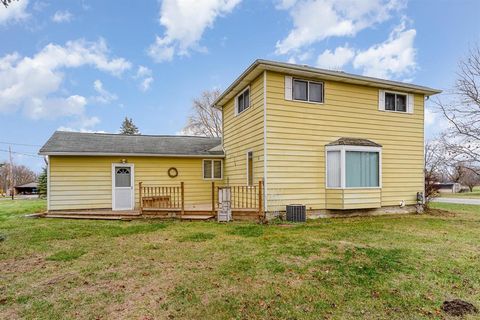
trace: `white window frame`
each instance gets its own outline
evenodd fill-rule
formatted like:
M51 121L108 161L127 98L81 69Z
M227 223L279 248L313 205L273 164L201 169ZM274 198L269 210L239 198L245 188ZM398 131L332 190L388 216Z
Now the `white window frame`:
M255 185L254 180L254 173L253 168L254 170L253 161L254 157L253 155L253 150L248 150L246 153L246 176L247 186L253 186ZM249 153L251 153L252 155L252 180L250 185L249 183Z
M203 180L213 181L214 180L223 180L223 170L224 168L222 159L203 159L202 162L202 176ZM221 177L219 178L214 178L214 161L220 161L221 163ZM208 178L205 178L205 161L211 161L212 177Z
M247 86L239 93L235 96L234 101L234 112L235 116L237 116L243 113L248 110L252 106L251 95L250 86ZM238 97L245 93L248 89L249 93L248 95L249 97L249 106L240 112L238 110Z
M383 96L381 100L380 98L379 104L382 104L379 106L379 110L386 112L405 114L413 114L413 110L414 98L413 94L412 94L405 92L389 90L381 90L380 89L379 94ZM388 93L398 95L402 95L406 96L406 110L404 111L397 111L396 108L396 101L395 104L395 110L387 110L386 107L386 94Z
M292 101L296 101L306 103L323 105L325 102L325 83L322 81L314 81L298 78L292 78L291 93ZM295 99L294 96L294 82L296 81L307 82L307 100L303 100ZM322 86L322 102L310 101L309 98L309 91L310 83L323 85Z
M343 145L337 145L335 146L327 146L325 149L325 185L326 189L382 189L382 148L380 147L361 146ZM375 152L379 154L379 186L371 187L346 187L346 151L369 152ZM330 151L340 151L340 165L341 183L340 187L328 187L328 169L327 152Z

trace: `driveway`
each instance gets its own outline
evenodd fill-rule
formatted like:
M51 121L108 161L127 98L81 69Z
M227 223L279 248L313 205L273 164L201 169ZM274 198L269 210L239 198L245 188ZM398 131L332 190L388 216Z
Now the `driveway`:
M436 202L448 203L461 204L476 205L480 205L480 199L476 199L460 198L452 198L438 197L440 198L435 198L431 201Z

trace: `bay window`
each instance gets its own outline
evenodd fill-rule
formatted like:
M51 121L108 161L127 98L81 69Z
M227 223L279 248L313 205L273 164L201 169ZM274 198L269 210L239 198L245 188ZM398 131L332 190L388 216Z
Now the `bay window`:
M339 145L337 146L327 146L326 159L327 174L326 181L327 188L377 188L381 187L381 147L376 147Z

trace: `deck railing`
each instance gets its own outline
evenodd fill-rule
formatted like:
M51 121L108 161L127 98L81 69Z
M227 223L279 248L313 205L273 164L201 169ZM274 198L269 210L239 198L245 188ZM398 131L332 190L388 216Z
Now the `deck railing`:
M139 192L140 206L141 210L146 209L156 209L179 210L184 211L184 184L182 181L180 185L172 186L160 186L144 185L141 181L139 184Z
M180 182L180 184L167 186L163 185L146 185L140 182L139 187L140 210L177 211L181 211L183 215L185 209L185 191L184 182ZM220 206L218 196L220 188L226 188L230 189L230 204L232 210L258 211L259 215L263 213L263 186L262 181L258 181L258 185L249 186L241 185L216 185L214 181L211 184L211 211L213 215Z

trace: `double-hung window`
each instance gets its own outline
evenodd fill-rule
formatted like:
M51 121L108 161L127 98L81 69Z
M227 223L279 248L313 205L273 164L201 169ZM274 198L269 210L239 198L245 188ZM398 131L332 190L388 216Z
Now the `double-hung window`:
M292 94L293 100L303 101L317 103L323 103L324 90L323 88L324 86L322 82L316 82L304 80L297 79L293 79Z
M223 165L222 160L205 160L207 159L203 160L203 178L206 179L210 180L217 179L222 179Z
M250 107L250 87L246 87L241 93L236 96L235 101L235 114L239 114L241 113Z
M343 146L331 146L327 147L326 156L327 176L326 183L328 188L379 188L381 185L381 147L351 146Z

